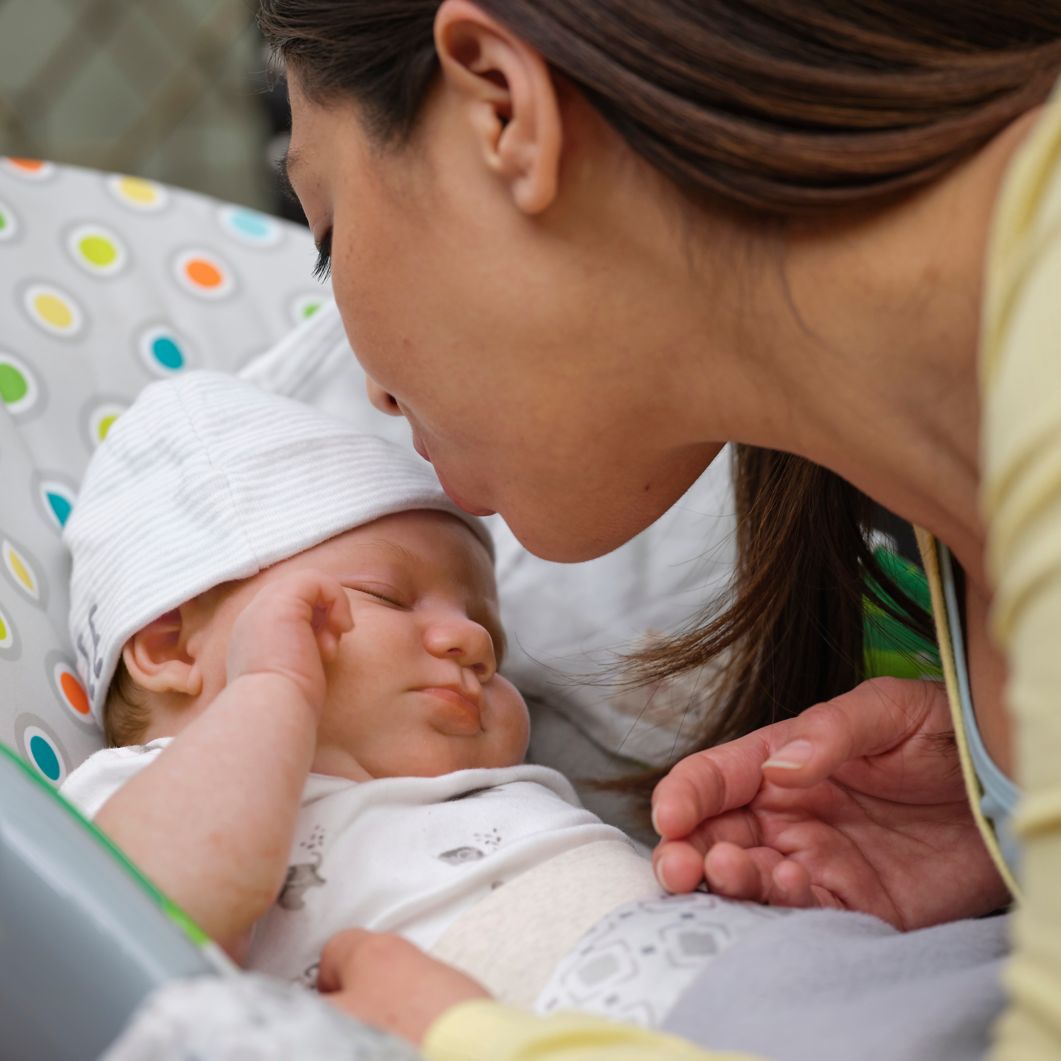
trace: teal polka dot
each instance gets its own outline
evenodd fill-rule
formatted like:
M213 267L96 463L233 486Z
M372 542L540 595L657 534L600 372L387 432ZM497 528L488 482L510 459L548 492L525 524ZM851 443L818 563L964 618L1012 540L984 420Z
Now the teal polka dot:
M36 766L48 779L54 782L58 780L61 774L61 765L55 751L45 739L38 735L34 735L29 741L29 750Z
M185 363L185 359L180 347L175 340L168 336L159 336L151 342L151 353L162 367L175 371L181 369Z
M273 233L273 223L263 215L250 211L235 211L229 215L230 223L235 230L252 239L266 239Z
M65 525L72 510L72 506L69 499L53 491L47 491L46 496L47 502L60 526Z

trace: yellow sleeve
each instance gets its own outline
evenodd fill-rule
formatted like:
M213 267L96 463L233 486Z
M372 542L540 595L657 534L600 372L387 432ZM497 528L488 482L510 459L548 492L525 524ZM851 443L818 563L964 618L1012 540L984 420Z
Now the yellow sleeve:
M1005 975L1011 1003L997 1027L994 1057L1009 1060L1061 1057L1061 95L1055 95L1011 166L997 211L988 266L982 361L984 512L988 534L988 562L995 589L992 630L1009 663L1007 702L1016 724L1017 778L1024 792L1015 821L1023 847L1020 875L1024 900L1015 917L1014 953Z
M423 1055L430 1061L644 1061L650 1057L653 1061L755 1061L749 1055L732 1053L709 1053L678 1038L592 1016L573 1013L559 1013L542 1017L491 1001L475 1000L451 1008L431 1026L422 1046Z

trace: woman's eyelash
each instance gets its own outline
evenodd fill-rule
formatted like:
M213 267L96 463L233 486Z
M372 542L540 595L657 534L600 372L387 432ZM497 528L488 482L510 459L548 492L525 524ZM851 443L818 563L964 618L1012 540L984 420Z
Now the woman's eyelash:
M313 271L313 277L322 282L329 277L331 269L331 255L332 233L330 229L322 238L317 245L318 255L317 261Z

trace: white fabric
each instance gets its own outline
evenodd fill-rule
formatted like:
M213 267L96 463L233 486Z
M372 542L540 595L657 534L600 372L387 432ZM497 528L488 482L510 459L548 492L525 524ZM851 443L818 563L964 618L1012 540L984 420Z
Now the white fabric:
M167 611L225 581L243 579L342 532L395 512L435 508L463 519L492 550L487 530L447 499L430 467L416 456L312 408L221 373L198 371L149 386L114 425L92 459L63 537L72 557L70 630L77 653L77 665L98 722L122 647L130 636Z
M433 778L387 778L361 783L315 774L307 779L285 885L275 905L256 927L247 965L259 971L314 983L320 951L333 934L353 926L397 932L428 950L464 912L523 874L569 851L606 841L632 847L623 834L581 807L569 781L546 767L524 765L505 768L460 771ZM170 740L163 737L146 746L103 750L90 757L65 783L62 792L91 817L118 788L156 758ZM537 919L538 932L559 931L564 942L571 934L557 915ZM617 903L603 888L599 917ZM659 894L648 873L638 879L648 894ZM582 875L581 886L592 890L599 883Z
M660 897L663 893L655 879L649 859L625 842L604 840L565 851L497 889L457 917L431 950L435 957L468 973L498 998L510 1004L530 1008L562 959L578 946L583 936L611 911L632 901Z

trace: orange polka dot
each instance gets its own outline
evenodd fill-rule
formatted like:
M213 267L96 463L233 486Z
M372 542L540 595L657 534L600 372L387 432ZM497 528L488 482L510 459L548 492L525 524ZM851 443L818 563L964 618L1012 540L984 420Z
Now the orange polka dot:
M84 689L79 681L71 674L64 671L59 679L63 694L72 708L80 714L88 715L90 711L88 699Z
M40 160L17 157L9 157L8 162L15 167L30 172L36 173L43 169L45 165L44 161Z
M194 258L185 263L185 270L189 280L200 287L207 288L216 288L222 284L224 277L218 267L208 260L201 258Z

